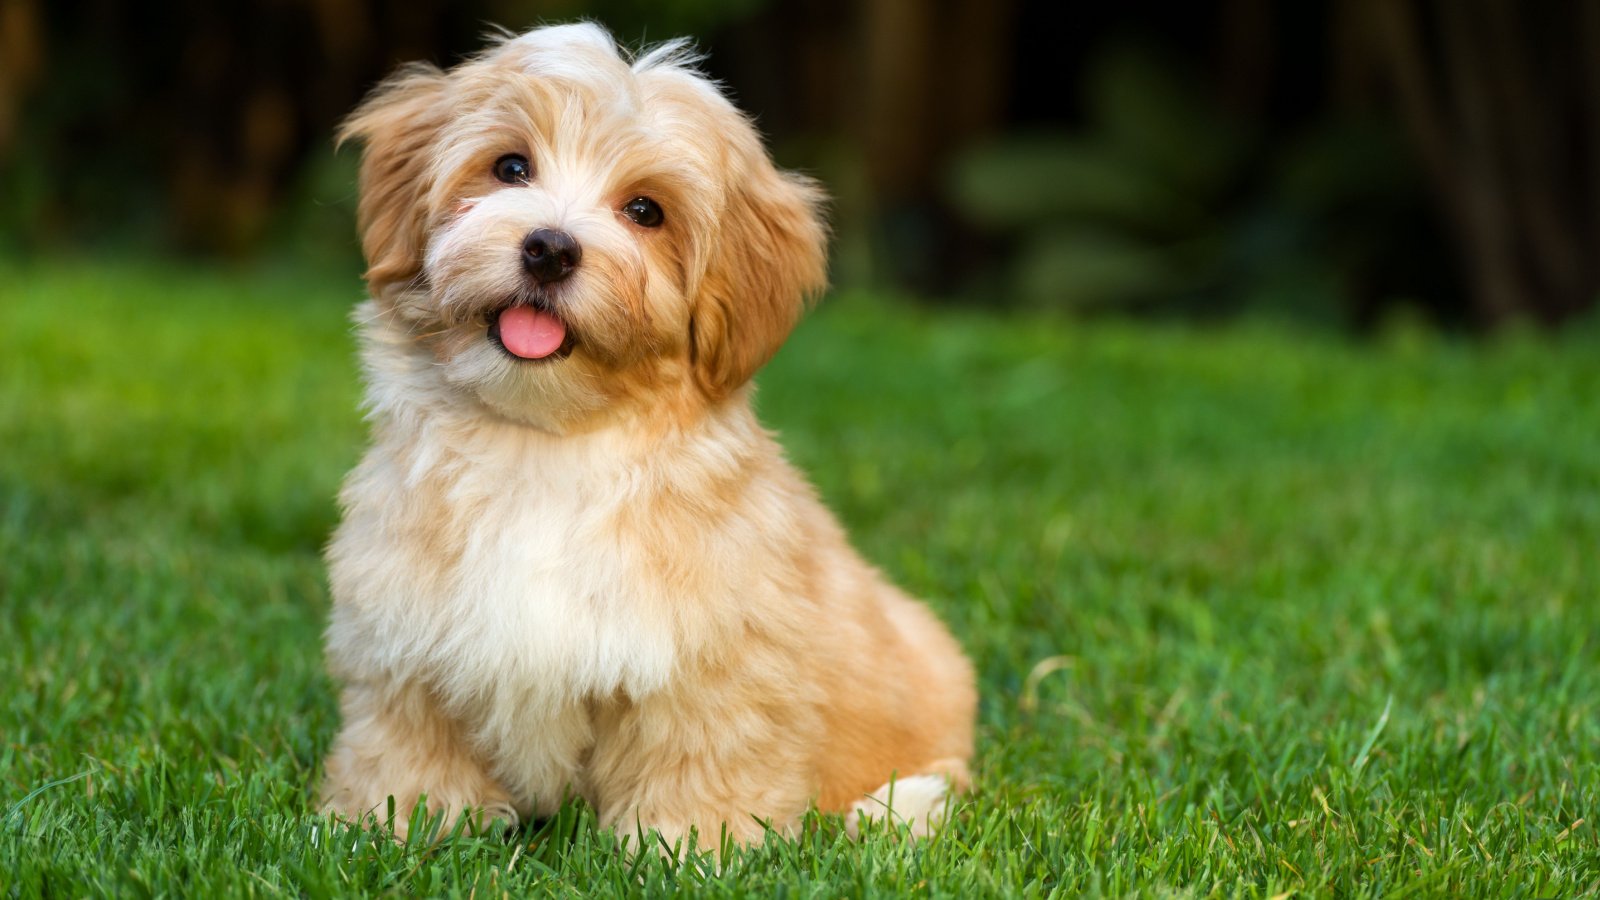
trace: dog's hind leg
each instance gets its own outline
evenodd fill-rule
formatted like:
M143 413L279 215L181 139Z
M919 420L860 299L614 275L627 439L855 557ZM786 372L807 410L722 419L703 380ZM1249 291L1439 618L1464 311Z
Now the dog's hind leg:
M845 826L851 837L858 837L863 825L868 821L885 820L895 828L908 827L913 837L926 837L937 829L945 817L956 796L966 791L969 785L969 776L964 762L958 758L931 763L926 771L895 778L855 802L845 813Z

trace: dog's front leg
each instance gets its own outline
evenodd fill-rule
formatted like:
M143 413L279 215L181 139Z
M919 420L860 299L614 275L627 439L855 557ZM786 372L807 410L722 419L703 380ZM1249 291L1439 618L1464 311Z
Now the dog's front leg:
M470 748L459 726L442 711L425 686L369 684L348 685L341 696L344 726L326 762L320 808L356 822L372 817L385 822L390 798L394 800L393 828L397 837L405 838L415 806L424 799L430 814L443 813L446 830L466 813L470 830L485 831L496 818L514 826L518 818L508 794L487 773Z
M660 836L662 852L684 852L690 830L697 831L696 848L717 850L724 833L738 845L760 843L767 827L785 834L793 832L815 793L812 734L816 722L801 708L753 701L774 696L733 677L719 683L699 682L693 691L670 692L640 701L617 701L595 711L595 748L590 761L589 782L602 824L626 837L654 830Z

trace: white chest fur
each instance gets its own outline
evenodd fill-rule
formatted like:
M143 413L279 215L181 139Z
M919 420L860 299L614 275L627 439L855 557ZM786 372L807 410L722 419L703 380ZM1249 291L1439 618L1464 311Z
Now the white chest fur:
M637 549L612 523L612 498L581 494L570 486L554 486L546 479L533 478L518 482L464 486L479 493L466 543L453 575L448 602L458 608L436 625L433 650L454 667L452 692L481 690L485 683L536 686L553 702L621 692L637 696L661 687L670 676L675 656L671 630L643 620L662 604L638 568ZM459 663L477 658L477 665Z
M379 668L428 678L446 698L468 700L509 684L540 692L549 704L620 691L642 695L666 683L675 662L671 628L649 621L667 598L649 595L659 587L640 569L641 554L632 534L616 522L620 506L628 501L630 475L598 446L534 447L523 436L477 433L468 455L458 447L428 445L438 434L398 447L377 446L346 487L347 514L330 556L338 601L334 629L358 628L385 638L373 643Z
M337 675L348 680L422 683L467 728L502 780L518 795L543 804L580 779L576 767L589 738L585 701L617 695L644 697L670 681L681 651L672 611L686 605L650 568L647 537L624 523L630 505L638 503L641 474L602 440L558 443L480 428L464 435L426 427L406 440L379 440L345 485L345 520L330 549L330 572L336 602L327 640Z

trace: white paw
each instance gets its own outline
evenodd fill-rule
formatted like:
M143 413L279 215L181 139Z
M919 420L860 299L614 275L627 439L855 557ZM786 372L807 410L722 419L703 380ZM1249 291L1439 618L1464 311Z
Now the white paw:
M950 787L950 781L942 775L922 774L893 780L855 803L845 814L845 828L852 838L858 837L862 821L887 817L894 826L909 826L913 837L927 837L939 824L945 815Z

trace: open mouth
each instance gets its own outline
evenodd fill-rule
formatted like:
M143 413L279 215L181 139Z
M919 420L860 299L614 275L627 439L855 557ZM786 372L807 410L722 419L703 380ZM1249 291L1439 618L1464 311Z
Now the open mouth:
M519 300L498 309L488 316L487 339L511 357L524 360L562 359L571 353L575 340L565 322L544 304L537 301L528 302Z

